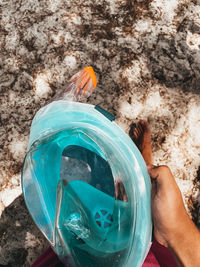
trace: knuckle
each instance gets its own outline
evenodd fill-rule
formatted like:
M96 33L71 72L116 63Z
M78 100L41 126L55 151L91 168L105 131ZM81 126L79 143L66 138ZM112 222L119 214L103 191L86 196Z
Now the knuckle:
M164 165L163 165L158 168L160 168L160 172L161 170L162 172L167 174L170 173L171 173L170 168L168 166Z

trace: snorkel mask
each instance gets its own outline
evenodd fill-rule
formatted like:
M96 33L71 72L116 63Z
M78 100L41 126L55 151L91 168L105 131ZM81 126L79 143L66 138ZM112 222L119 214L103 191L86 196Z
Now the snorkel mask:
M39 110L35 116L32 123L29 142L22 172L22 185L24 198L28 209L33 219L64 264L68 263L72 266L93 267L91 266L103 267L121 266L119 267L141 266L150 247L152 226L151 219L151 186L145 163L139 151L130 138L115 124L113 116L99 107L78 102L91 94L96 86L96 79L92 67L87 67L73 76L69 82L60 100L56 100Z

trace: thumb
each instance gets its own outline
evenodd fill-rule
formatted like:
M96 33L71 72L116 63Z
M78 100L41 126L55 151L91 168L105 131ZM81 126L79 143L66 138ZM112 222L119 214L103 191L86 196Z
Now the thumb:
M158 166L152 166L151 164L151 167L148 167L148 171L150 176L152 180L152 181L156 182L157 186L159 189L168 187L169 186L173 183L175 183L174 177L173 176L169 168L170 167L164 166L166 165Z

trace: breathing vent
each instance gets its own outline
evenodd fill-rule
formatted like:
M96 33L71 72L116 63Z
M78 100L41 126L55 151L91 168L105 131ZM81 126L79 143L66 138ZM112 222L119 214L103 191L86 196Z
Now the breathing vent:
M113 219L112 215L106 210L102 209L100 211L96 212L95 216L95 220L97 224L100 228L105 228L103 229L110 227L112 225Z

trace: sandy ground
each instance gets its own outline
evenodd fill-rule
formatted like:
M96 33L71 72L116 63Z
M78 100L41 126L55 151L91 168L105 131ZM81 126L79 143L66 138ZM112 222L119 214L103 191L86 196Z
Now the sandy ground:
M29 266L48 245L34 224L27 211L21 194L20 173L29 135L30 125L34 115L38 109L50 100L58 88L64 85L70 76L85 66L92 65L98 76L98 87L95 93L88 99L89 103L98 104L116 116L117 123L128 133L131 122L136 122L141 118L149 121L152 132L153 150L156 164L167 164L171 169L181 190L189 213L196 224L200 227L200 194L199 190L200 176L200 43L200 0L194 0L115 0L109 1L97 0L64 0L22 0L18 1L8 0L0 0L0 150L0 266Z

